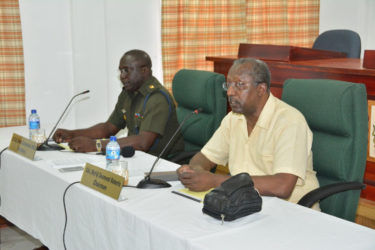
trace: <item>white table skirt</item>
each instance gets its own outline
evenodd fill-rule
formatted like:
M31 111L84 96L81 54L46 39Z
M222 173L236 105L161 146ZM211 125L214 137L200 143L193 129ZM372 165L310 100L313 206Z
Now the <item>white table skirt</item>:
M180 182L173 182L173 187L164 189L150 189L122 188L127 200L120 202L103 195L80 184L73 185L67 193L66 200L68 219L66 234L66 243L67 249L219 249L375 249L375 231L365 227L275 198L263 197L263 207L261 212L221 225L221 222L202 213L203 204L172 194L171 190L182 188ZM62 173L51 167L48 160L64 157L77 157L82 154L58 152L37 152L37 157L44 160L33 161L23 158L7 150L1 157L0 182L0 193L1 199L0 214L19 227L45 244L51 249L64 249L62 239L64 223L64 212L62 199L64 190L70 183L80 180L82 172ZM148 171L156 157L137 151L135 157L129 158L130 184L136 185L144 171ZM178 165L162 160L155 166L155 171L176 169Z

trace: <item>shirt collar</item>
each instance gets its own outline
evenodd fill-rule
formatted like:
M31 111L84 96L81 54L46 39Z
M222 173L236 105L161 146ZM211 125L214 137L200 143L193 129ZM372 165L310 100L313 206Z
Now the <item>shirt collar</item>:
M155 81L155 79L152 75L146 82L141 85L139 89L133 92L126 91L124 87L122 89L124 92L131 96L135 96L139 93L144 96L145 96L149 93L149 89L151 88L154 89L156 87L154 83Z
M145 83L141 85L141 87L135 92L139 92L140 93L144 96L146 96L149 92L150 87L151 85L154 86L150 88L155 88L154 83L153 85L154 79L154 78L152 75Z
M262 128L268 129L270 121L271 120L275 110L276 100L276 98L270 93L269 97L265 105L262 110L257 122L256 125Z

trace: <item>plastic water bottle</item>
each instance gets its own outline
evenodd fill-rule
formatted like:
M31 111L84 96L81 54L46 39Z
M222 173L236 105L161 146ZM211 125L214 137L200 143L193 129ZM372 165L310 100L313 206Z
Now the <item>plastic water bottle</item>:
M29 118L29 138L32 139L33 134L38 130L40 129L40 118L38 114L37 113L36 109L32 109Z
M106 149L106 169L110 171L113 171L111 170L119 167L120 159L120 147L115 136L111 136L110 138L110 142L107 144Z

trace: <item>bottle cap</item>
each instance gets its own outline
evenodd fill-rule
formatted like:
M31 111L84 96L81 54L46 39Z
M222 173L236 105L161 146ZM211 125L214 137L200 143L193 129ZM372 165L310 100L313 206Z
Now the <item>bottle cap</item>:
M110 136L110 141L117 141L116 136Z
M33 114L37 113L36 109L32 109L31 112Z

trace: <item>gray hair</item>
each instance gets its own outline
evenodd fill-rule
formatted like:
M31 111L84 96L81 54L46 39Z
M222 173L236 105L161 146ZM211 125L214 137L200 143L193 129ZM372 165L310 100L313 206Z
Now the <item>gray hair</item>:
M260 83L266 83L267 88L268 92L270 90L270 86L271 74L268 67L266 63L260 60L252 58L238 58L240 59L235 60L233 64L233 66L245 65L249 65L245 68L248 69L244 72L246 73L253 79L254 83L257 87Z

